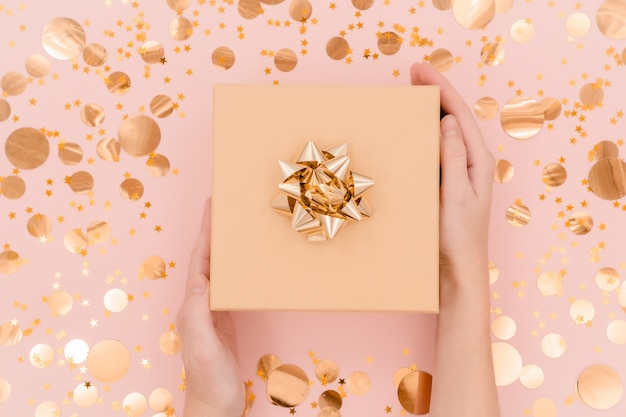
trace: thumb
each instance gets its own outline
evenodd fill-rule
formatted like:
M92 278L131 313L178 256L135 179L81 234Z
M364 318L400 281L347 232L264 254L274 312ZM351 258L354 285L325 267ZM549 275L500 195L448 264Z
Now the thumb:
M183 341L187 340L191 343L200 340L207 342L206 337L212 338L215 337L213 329L213 318L209 308L209 283L207 278L203 274L195 272L190 272L188 278L185 296L177 318L179 328Z
M450 114L444 117L441 122L441 136L440 153L442 177L441 179L442 197L445 199L457 196L466 190L470 189L470 181L468 173L468 165L467 150L463 140L461 129L455 116Z

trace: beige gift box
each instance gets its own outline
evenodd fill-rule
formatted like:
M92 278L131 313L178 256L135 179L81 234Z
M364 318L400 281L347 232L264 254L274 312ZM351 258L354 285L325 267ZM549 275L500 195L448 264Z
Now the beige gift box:
M439 86L289 86L215 85L214 92L213 172L210 302L212 310L269 310L438 312L439 138ZM307 142L314 142L322 151L346 143L351 170L374 179L374 184L365 194L372 215L360 221L349 220L336 238L324 241L310 241L292 228L290 217L275 210L271 203L279 193L278 185L283 181L279 161L294 162Z

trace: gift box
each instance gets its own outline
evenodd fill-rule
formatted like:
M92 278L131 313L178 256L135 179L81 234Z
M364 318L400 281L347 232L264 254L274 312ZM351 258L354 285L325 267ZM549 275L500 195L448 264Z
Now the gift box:
M292 86L216 85L214 89L213 161L210 302L212 310L438 312L439 136L439 86Z

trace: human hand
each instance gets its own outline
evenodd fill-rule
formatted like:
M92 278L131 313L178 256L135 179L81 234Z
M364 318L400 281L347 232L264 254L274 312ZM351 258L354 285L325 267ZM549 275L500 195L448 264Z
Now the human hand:
M236 354L235 329L230 315L226 312L211 312L209 308L210 237L210 202L207 201L205 208L201 226L196 243L191 255L185 296L177 316L177 326L182 338L182 356L185 368L186 380L185 406L184 417L241 417L245 406L245 388L240 375Z

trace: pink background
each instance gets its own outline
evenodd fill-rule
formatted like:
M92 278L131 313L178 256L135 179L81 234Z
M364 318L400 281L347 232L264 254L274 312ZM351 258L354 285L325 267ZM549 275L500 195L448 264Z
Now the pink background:
M623 201L606 201L589 191L584 183L594 162L587 157L600 140L622 144L625 79L622 54L626 41L609 39L596 25L596 13L603 2L554 0L498 1L499 10L485 29L469 30L458 23L450 9L440 10L430 1L379 0L359 14L350 1L312 1L313 14L304 25L289 16L289 0L277 5L263 4L264 14L250 20L239 15L236 1L193 1L179 13L193 23L193 33L187 40L173 40L168 27L177 14L166 1L132 2L125 0L36 2L0 0L0 77L15 71L30 79L25 91L18 95L2 94L11 109L9 119L0 122L1 143L16 129L27 127L49 131L50 157L36 170L16 170L0 148L0 178L18 175L26 183L26 193L16 200L0 195L0 252L12 250L20 255L20 268L12 274L0 273L0 324L3 330L22 331L23 338L0 349L0 416L47 415L39 406L49 400L59 407L61 416L124 415L122 404L128 394L138 393L148 399L155 389L164 388L173 398L164 409L148 406L142 415L182 415L183 401L180 357L160 350L159 338L170 329L183 294L187 261L205 200L210 194L211 88L214 83L303 84L408 84L410 63L427 59L436 49L448 49L455 61L446 73L472 107L481 97L493 97L501 109L512 97L555 98L564 106L562 114L529 140L515 140L504 131L498 117L479 123L495 158L508 161L515 170L509 181L494 183L490 259L493 264L492 319L506 315L516 324L514 335L503 342L527 364L539 365L546 379L538 389L528 389L515 379L499 388L503 416L622 416L626 407L624 399L605 412L592 409L575 397L574 387L581 372L592 364L606 364L625 379L624 347L606 337L610 322L626 319L618 300L619 289L604 291L594 281L598 269L610 266L623 275L626 265L621 234L624 224ZM391 380L394 372L403 366L432 372L434 316L387 314L237 313L242 372L257 397L250 416L288 415L290 410L273 406L265 399L265 383L256 374L256 363L263 354L277 354L283 362L302 366L313 383L307 401L295 409L297 415L316 416L319 410L310 406L325 389L315 378L313 359L333 359L339 366L342 379L359 370L369 374L372 388L363 396L346 395L341 412L345 416L404 415ZM141 113L154 118L163 135L157 151L172 163L168 175L157 178L146 172L146 157L135 158L122 151L119 162L104 161L95 152L98 140L115 136L123 118ZM88 43L100 43L108 52L107 67L91 68L81 58L62 61L49 56L42 46L42 32L46 24L59 16L73 19L83 27ZM109 383L96 380L85 367L70 365L63 352L67 344L77 338L91 347L104 340L117 339L130 351L131 369L120 379ZM85 255L70 253L63 244L66 233L104 220L113 231L109 240L88 247ZM600 79L604 94L602 105L572 114L583 86ZM546 270L564 274L561 294L543 296L536 282ZM77 171L88 171L95 180L91 195L74 193L64 181ZM113 288L121 289L133 299L122 312L107 314L103 296ZM382 55L377 45L377 31L394 31L404 39L395 55ZM165 48L165 64L146 64L138 51L144 41L157 41ZM158 256L167 264L165 279L143 279L139 269L149 256ZM72 308L63 316L53 316L44 299L64 290L73 297ZM102 79L116 70L128 74L132 86L125 95L113 95ZM104 107L107 116L101 126L89 127L80 120L80 109L90 102ZM327 41L343 31L351 52L343 60L330 60L325 49ZM567 182L550 188L542 181L542 167L558 162L567 170ZM51 218L53 228L45 240L28 233L27 222L38 212ZM59 143L79 143L84 155L79 165L67 165L56 155ZM278 71L270 54L282 48L292 49L299 58L292 72ZM177 104L171 116L156 119L150 112L150 99L161 93ZM583 211L593 219L593 228L583 236L573 233L565 222L575 211ZM50 366L38 368L31 363L30 350L39 343L49 345L56 353ZM23 63L35 53L49 60L50 72L39 79L29 76ZM543 337L555 332L566 342L565 352L558 358L547 357L541 345ZM140 180L145 191L137 201L126 201L118 190L126 176ZM235 64L226 71L211 64L212 51L224 45L234 50ZM86 407L79 406L70 393L88 380L97 391L97 399ZM506 220L507 209L514 204L527 206L531 216L527 226L515 227ZM481 61L481 48L495 41L504 51L503 63L493 66ZM525 18L535 33L528 43L517 43L510 26ZM589 30L570 35L565 23L573 13L582 13L590 23ZM587 300L594 312L578 322L569 313L576 300ZM411 46L411 32L429 41ZM507 371L512 364L496 361L497 372Z

